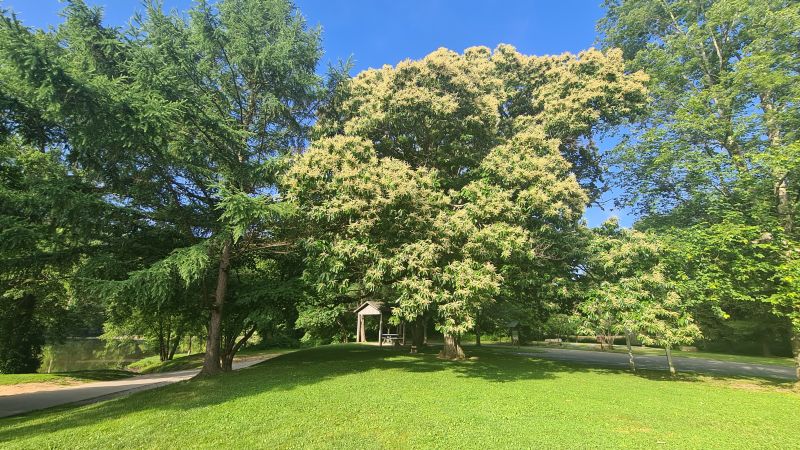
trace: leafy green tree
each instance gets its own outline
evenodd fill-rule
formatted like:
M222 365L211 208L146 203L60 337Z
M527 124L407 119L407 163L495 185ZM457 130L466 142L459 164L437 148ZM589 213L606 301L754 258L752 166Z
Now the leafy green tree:
M129 31L103 26L101 11L77 0L67 4L64 24L54 32L33 33L6 13L0 28L0 67L3 71L3 102L33 111L24 126L39 126L40 135L54 135L66 152L65 159L85 172L109 201L133 209L147 222L178 233L187 252L207 252L206 266L215 266L208 294L200 304L210 309L204 375L221 371L220 346L223 312L233 260L254 250L287 246L280 238L287 212L274 192L280 157L301 148L320 82L314 70L320 53L318 31L308 29L296 9L285 0L224 0L214 4L199 0L187 14L165 14L156 2L145 3L145 13L135 18ZM194 270L195 258L188 267L177 269L188 285L201 284L208 270ZM5 123L17 123L12 116Z
M3 306L0 321L0 364L3 372L36 371L42 346L47 341L57 341L71 330L79 329L102 309L102 304L89 301L77 302L82 278L90 276L99 260L120 255L124 236L136 235L136 219L122 208L105 202L92 184L88 182L82 172L64 167L62 160L63 154L57 150L45 151L25 143L27 136L17 130L0 143L0 302Z
M691 303L679 294L681 284L669 276L669 267L666 263L664 244L652 234L647 234L634 230L620 229L616 220L612 219L593 231L594 237L590 246L590 258L583 268L586 298L576 309L582 323L582 329L601 337L612 336L605 341L613 346L613 336L621 334L625 335L631 369L636 370L630 340L635 336L646 345L655 345L665 348L670 372L675 373L671 352L673 347L692 343L701 336L700 329L694 322L690 309Z
M800 28L800 2L783 0L748 1L744 0L607 0L607 13L599 25L604 46L622 48L629 70L645 70L650 77L651 109L647 119L616 150L618 181L626 193L625 201L650 218L647 225L663 230L677 228L682 235L695 233L713 241L723 241L734 229L755 237L724 242L726 253L751 257L736 261L736 272L726 272L726 258L701 266L690 276L735 289L726 291L729 298L773 302L776 314L795 318L797 312L788 283L779 283L781 268L791 267L792 251L798 240L796 221L800 176L798 161L800 110L796 102L800 92L798 78L800 57L796 31ZM759 259L764 243L779 249L778 257L768 260ZM750 282L740 283L735 273L745 273L745 280L754 280L759 273L763 285L751 290ZM795 320L792 326L793 343L800 331Z
M312 148L295 162L286 181L288 195L300 206L313 236L304 245L310 258L305 278L328 305L342 305L369 298L382 300L393 306L394 320L414 321L429 312L436 316L436 325L446 338L441 357L463 358L459 337L474 327L477 316L490 304L528 297L543 301L543 293L560 277L568 276L577 254L570 241L597 179L596 152L591 139L594 132L617 124L639 111L645 98L641 74L624 75L619 52L602 53L592 50L575 55L530 58L503 44L493 52L483 47L468 48L462 55L442 48L421 59L363 72L350 80L343 80L335 102L323 109Z

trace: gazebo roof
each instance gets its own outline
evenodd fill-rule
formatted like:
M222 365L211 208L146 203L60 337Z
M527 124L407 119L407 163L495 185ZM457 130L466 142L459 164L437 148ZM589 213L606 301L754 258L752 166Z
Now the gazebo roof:
M355 313L361 315L378 315L386 311L385 306L383 302L371 301L367 301L358 306L354 311Z

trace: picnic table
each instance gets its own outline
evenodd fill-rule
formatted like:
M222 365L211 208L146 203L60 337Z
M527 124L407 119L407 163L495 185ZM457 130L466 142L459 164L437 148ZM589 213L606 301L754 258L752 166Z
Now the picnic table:
M386 344L396 344L400 339L399 335L395 333L387 333L382 335L383 341Z

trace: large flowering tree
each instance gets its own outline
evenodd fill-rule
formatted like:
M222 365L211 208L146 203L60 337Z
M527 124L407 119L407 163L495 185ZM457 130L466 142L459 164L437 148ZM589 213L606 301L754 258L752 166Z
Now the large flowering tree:
M483 47L469 48L462 55L442 48L419 60L367 71L344 83L319 120L313 147L298 158L283 182L289 199L297 203L309 229L307 280L315 287L316 305L325 309L366 299L380 299L392 305L395 319L414 320L424 314L433 315L446 341L441 357L463 358L458 336L474 327L477 314L490 302L541 298L550 287L574 268L574 236L585 206L595 195L600 173L592 133L638 112L646 99L641 74L625 75L620 53L593 51L549 57L526 57L507 45L492 51Z

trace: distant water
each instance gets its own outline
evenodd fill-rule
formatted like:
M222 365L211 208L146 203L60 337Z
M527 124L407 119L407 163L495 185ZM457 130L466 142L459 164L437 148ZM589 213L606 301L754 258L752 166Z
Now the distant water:
M107 341L97 338L77 338L69 339L62 343L45 346L42 364L39 370L40 373L98 369L121 369L131 362L155 354L146 347L142 341L128 340L115 340Z

